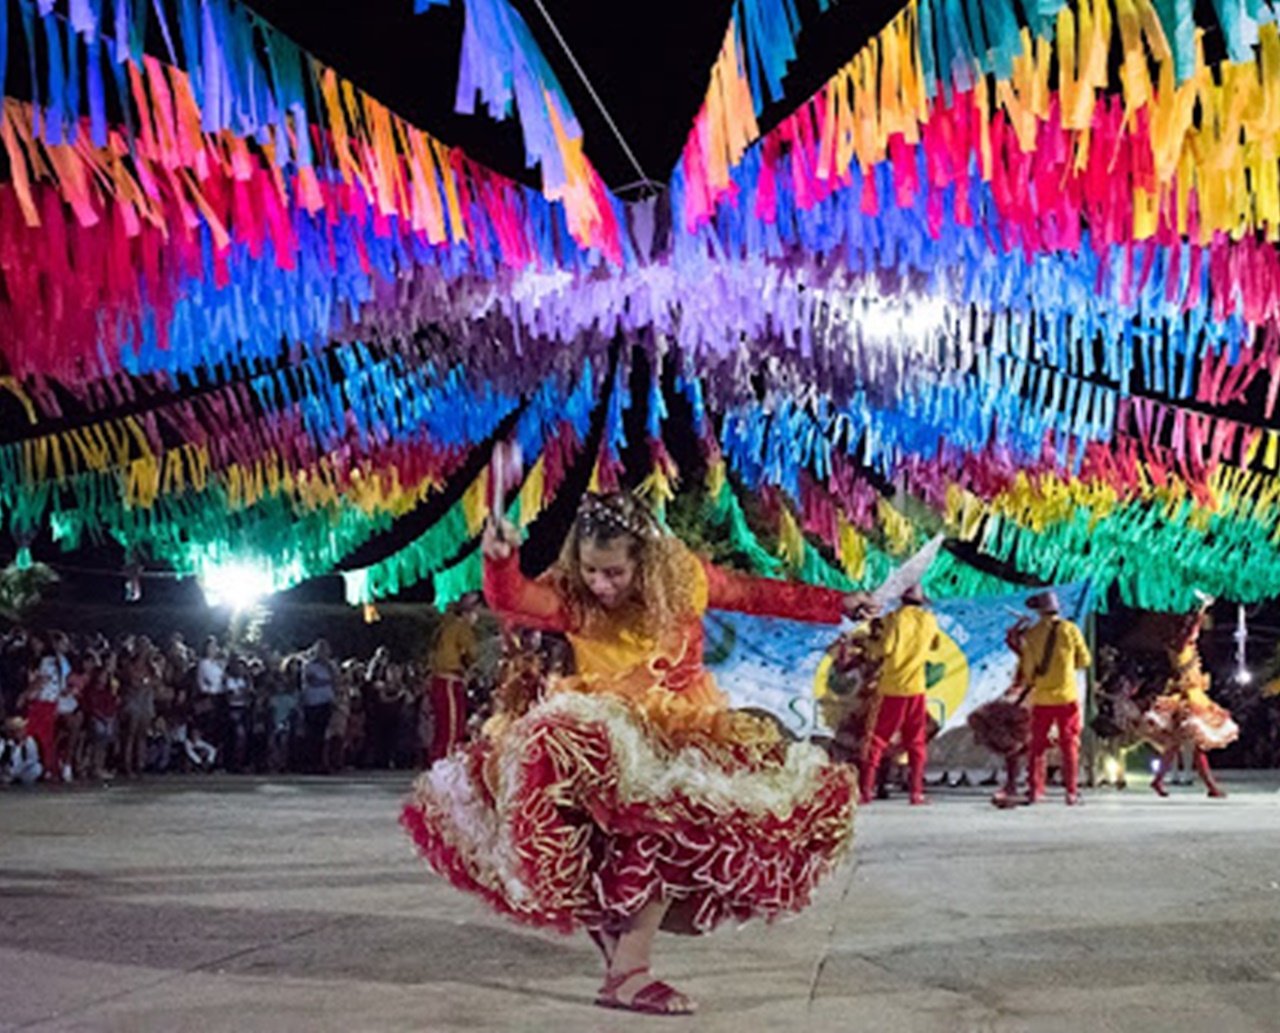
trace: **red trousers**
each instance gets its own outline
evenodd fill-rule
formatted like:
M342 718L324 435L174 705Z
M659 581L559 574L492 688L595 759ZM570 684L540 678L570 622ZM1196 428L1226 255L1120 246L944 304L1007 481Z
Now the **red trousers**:
M59 777L60 767L57 754L56 724L57 720L57 703L52 701L30 700L25 708L29 734L36 740L39 749L41 762L45 772L55 779Z
M433 675L428 688L430 704L432 711L432 737L427 750L428 764L447 756L462 742L465 736L467 716L466 682L460 676Z
M1078 785L1078 761L1081 727L1080 706L1075 702L1063 704L1033 706L1029 760L1030 795L1034 799L1042 797L1045 789L1045 755L1051 728L1057 725L1059 749L1062 755L1064 785L1068 794L1076 794Z
M869 799L875 794L877 774L883 754L894 734L900 732L903 746L907 753L910 767L910 793L913 800L924 796L924 778L927 755L926 737L927 725L926 695L919 694L911 696L883 696L878 700L871 734L868 738L860 774L860 788L863 799Z

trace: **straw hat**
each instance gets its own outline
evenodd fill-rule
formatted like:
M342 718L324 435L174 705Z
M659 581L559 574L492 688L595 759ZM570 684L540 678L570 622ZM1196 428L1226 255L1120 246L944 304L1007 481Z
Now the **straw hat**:
M1041 613L1057 613L1061 610L1059 599L1054 591L1043 591L1033 595L1028 599L1026 604L1028 608Z

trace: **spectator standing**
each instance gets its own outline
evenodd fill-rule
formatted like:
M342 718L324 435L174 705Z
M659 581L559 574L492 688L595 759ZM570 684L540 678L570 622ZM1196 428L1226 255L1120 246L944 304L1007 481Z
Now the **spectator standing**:
M392 758L392 766L397 769L412 769L419 765L425 748L425 741L421 738L419 717L422 707L422 698L425 693L425 686L419 679L412 664L392 665L389 669L389 678L396 687L397 702Z
M106 763L110 752L117 742L117 722L119 710L119 687L111 667L104 663L91 668L83 698L83 708L88 724L89 749L88 772L92 778L106 778Z
M47 644L42 640L32 637L32 655L36 657L36 666L31 675L26 704L27 732L37 741L44 778L51 779L56 777L61 767L57 752L56 732L58 704L70 672L70 664L65 655L65 636L55 631Z
M242 657L234 654L228 661L225 671L224 682L228 719L225 740L221 751L226 770L238 772L245 769L249 734L249 709L252 698L252 684L248 669Z
M346 745L346 756L351 764L360 764L365 757L367 734L367 723L364 693L358 675L354 678L350 704Z
M57 702L57 748L61 761L63 781L69 782L78 775L83 774L84 764L84 745L82 696L87 683L86 660L82 657L78 657L70 662L71 670L65 681Z
M204 728L207 738L216 742L224 740L226 733L228 704L225 689L225 661L218 640L210 635L205 642L202 654L196 666L196 697L194 701L193 721Z
M267 770L274 773L286 770L290 766L291 748L300 714L299 696L291 668L287 667L283 673L268 669L265 674L269 728L269 738L267 752Z
M347 660L339 670L334 704L327 727L324 750L324 768L327 773L340 772L346 767L347 743L352 697L355 692L355 683L359 661Z
M141 637L131 643L131 652L127 653L124 661L122 695L120 714L120 772L125 777L138 777L146 769L148 736L156 716L155 705L155 691L157 676L153 647L148 639Z
M322 770L324 742L334 702L337 679L337 671L333 663L328 642L324 639L318 639L311 649L310 654L302 669L302 701L304 724L304 765L306 769L315 772Z
M366 667L363 687L364 707L367 724L366 748L364 758L365 766L377 768L389 767L394 746L394 724L397 719L398 702L389 696L387 674L390 663L390 654L385 646L379 646Z

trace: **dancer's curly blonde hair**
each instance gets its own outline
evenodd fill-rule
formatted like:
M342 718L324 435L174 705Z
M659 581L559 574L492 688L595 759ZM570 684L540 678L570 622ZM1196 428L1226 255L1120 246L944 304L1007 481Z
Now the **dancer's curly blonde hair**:
M651 638L660 638L693 612L697 560L683 543L664 530L644 504L629 493L586 494L557 561L549 576L573 611L580 626L599 620L622 621ZM605 546L624 538L636 566L636 585L631 602L621 614L608 614L582 579L580 549L583 541Z

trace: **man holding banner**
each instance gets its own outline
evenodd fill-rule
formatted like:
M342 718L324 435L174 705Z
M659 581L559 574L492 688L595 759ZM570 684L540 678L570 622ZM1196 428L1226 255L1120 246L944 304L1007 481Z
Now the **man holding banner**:
M1057 725L1067 805L1078 804L1078 762L1081 721L1077 673L1090 665L1091 657L1083 634L1078 626L1060 616L1061 607L1056 592L1044 591L1030 597L1026 606L1040 614L1040 619L1025 634L1019 659L1020 681L1030 688L1032 709L1031 739L1029 753L1029 804L1043 801L1045 786L1045 756L1051 728Z
M883 618L872 652L881 660L878 691L879 696L868 724L871 734L867 742L860 772L860 797L863 804L870 803L875 794L877 774L883 754L894 734L900 732L903 746L908 756L910 771L910 801L913 806L925 803L924 780L927 752L926 664L930 652L939 648L941 637L937 620L924 606L925 599L921 587L917 583L903 593L900 608Z

